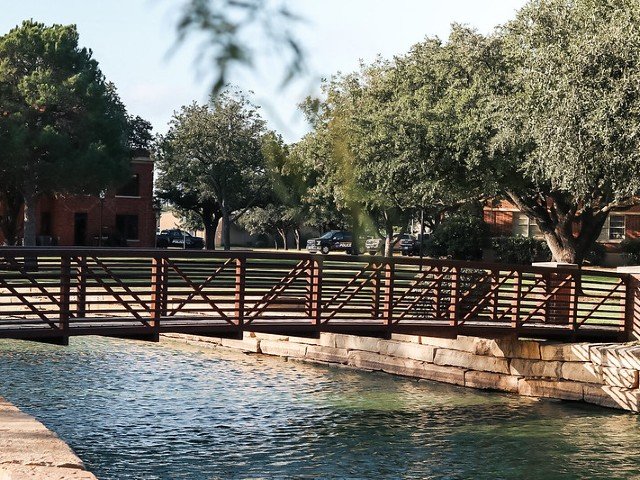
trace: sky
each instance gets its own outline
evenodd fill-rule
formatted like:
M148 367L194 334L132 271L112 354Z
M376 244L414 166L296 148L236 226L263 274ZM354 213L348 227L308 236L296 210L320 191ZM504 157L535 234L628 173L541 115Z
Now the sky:
M308 95L318 94L321 79L337 72L349 72L357 69L360 60L371 61L378 55L388 58L404 53L427 36L447 37L452 22L467 24L485 33L514 17L517 10L525 4L525 0L289 0L290 9L304 19L296 25L296 34L306 53L308 72L301 78L283 88L280 81L283 61L276 52L268 52L258 61L262 67L251 73L239 72L229 80L244 90L252 91L251 100L260 107L270 126L281 133L287 141L294 142L309 130L296 106ZM81 45L92 49L94 56L107 79L115 84L130 114L141 116L151 121L156 132L164 133L174 111L194 101L203 102L208 98L215 70L213 66L197 61L199 47L195 40L176 48L176 23L185 0L0 0L0 35L28 18L47 23L77 24Z

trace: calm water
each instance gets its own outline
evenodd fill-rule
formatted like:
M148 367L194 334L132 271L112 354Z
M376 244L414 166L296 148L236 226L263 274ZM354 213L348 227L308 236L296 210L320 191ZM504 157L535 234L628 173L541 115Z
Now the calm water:
M117 340L89 338L73 340L68 348L17 342L0 342L0 394L43 421L71 445L88 466L100 479L328 479L339 478L362 479L485 479L640 478L640 417L582 405L526 399L337 368L308 365L279 359L203 350L175 343L151 344Z

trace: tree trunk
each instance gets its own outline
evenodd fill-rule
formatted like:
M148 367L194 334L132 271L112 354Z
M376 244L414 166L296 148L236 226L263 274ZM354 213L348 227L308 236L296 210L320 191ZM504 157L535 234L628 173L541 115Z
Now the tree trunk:
M36 245L37 225L36 211L37 205L37 195L34 188L29 185L25 187L24 198L24 211L23 215L24 223L23 231L24 235L23 245L29 247Z
M283 244L283 248L286 250L288 250L288 244L287 231L282 229L278 229L278 233L280 236L282 240Z
M209 211L205 210L203 213L203 221L205 233L205 249L210 250L215 250L215 242L217 231L221 217L221 215L217 213L213 213Z
M581 265L595 244L609 213L608 208L595 210L585 206L578 214L579 209L578 205L572 205L570 200L557 193L552 193L545 197L541 195L524 197L509 191L509 196L520 210L530 218L536 220L550 250L554 261Z
M299 252L301 249L301 237L300 230L297 226L294 230L294 234L295 240L296 248Z
M0 202L3 206L2 215L0 215L0 229L4 238L4 244L11 246L16 245L19 234L19 217L21 208L23 204L23 198L19 192L7 191L1 196L2 200Z
M223 223L222 228L222 242L224 250L230 250L230 236L231 228L230 221L231 213L228 208L223 201L222 210L222 219Z
M384 256L389 257L393 257L393 248L394 244L393 237L393 225L388 219L385 223L385 239Z

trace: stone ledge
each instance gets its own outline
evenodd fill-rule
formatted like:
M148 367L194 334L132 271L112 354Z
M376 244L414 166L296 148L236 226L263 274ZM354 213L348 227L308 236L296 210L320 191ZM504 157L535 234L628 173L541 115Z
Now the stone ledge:
M610 408L622 409L636 412L640 412L640 391L637 389L630 389L618 387L595 385L583 385L583 400L588 403Z
M96 478L85 470L83 463L74 453L69 446L34 418L22 412L14 406L0 399L0 479L58 479L75 478L87 480Z
M540 343L536 341L524 340L518 340L510 338L487 339L476 337L460 336L455 339L451 339L432 337L420 337L420 342L423 344L445 349L450 350L455 350L483 356L491 356L501 358L521 358L538 360L541 359L540 348Z
M586 362L590 361L590 355L589 348L594 344L582 343L565 344L561 343L549 343L540 343L541 357L542 360L570 362Z
M379 351L380 355L386 355L390 356L417 360L426 362L433 363L436 349L432 346L413 343L406 343L398 341L381 341Z
M88 471L71 468L39 466L13 465L0 465L0 480L98 480L95 476Z
M562 364L561 371L559 375L561 379L586 383L602 384L604 382L600 367L589 362L566 362Z
M556 381L536 379L531 379L521 378L518 382L518 393L525 396L553 398L578 401L583 400L583 384L578 382L564 381Z
M639 372L635 370L597 365L589 362L564 362L562 366L560 378L567 380L618 387L633 389L638 387Z
M398 375L460 385L464 385L464 369L453 367L445 367L410 359L405 359L397 357L390 357L370 352L358 351L350 351L348 355L348 364L359 368L363 368L369 370L375 370Z
M595 364L609 367L622 368L636 370L640 370L640 346L632 344L623 345L617 344L609 344L607 345L598 345L590 348L590 361Z
M465 372L464 380L465 378L464 386L475 388L502 391L512 393L518 393L518 381L520 377L512 375L508 375L496 373L469 370Z
M305 358L323 362L346 364L348 361L348 350L339 348L336 348L318 345L309 345L306 350Z
M483 356L461 351L444 349L438 348L436 352L434 363L443 366L454 366L473 370L509 374L510 372L508 360L504 358Z
M260 340L260 350L263 354L287 357L305 358L305 356L308 345L304 344L293 343L288 341L268 340Z
M510 374L518 376L531 377L558 378L560 375L562 363L554 361L531 360L515 358L510 361Z

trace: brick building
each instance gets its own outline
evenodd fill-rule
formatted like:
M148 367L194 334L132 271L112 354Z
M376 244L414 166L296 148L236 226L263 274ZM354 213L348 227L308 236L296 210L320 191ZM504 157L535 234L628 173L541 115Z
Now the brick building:
M94 246L111 244L118 242L123 244L122 239L126 239L126 245L130 247L155 247L156 216L153 207L153 161L147 156L137 156L131 162L132 177L129 182L117 191L108 191L102 196L78 195L58 195L44 196L39 200L36 213L38 220L37 231L38 243L42 245L79 246ZM102 229L102 238L98 235Z
M518 235L543 239L542 234L535 221L530 219L514 205L507 201L502 201L484 208L484 220L488 224L491 236L497 237L502 236L514 236ZM640 238L640 204L630 207L613 211L607 219L599 237L598 242L604 245L607 255L607 263L612 264L618 263L620 250L619 246L623 240Z

